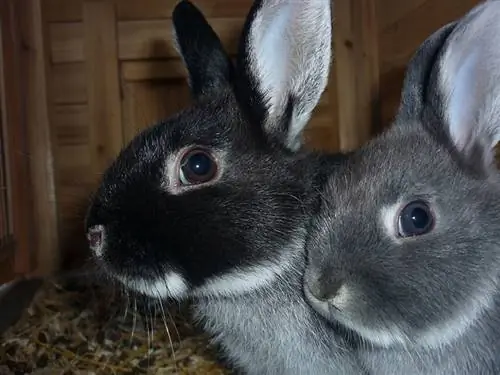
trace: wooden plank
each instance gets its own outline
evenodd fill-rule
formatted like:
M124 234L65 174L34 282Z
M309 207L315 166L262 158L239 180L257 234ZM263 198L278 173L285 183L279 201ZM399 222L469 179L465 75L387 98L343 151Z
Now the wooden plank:
M80 62L84 60L83 22L72 22L70 23L56 23L49 26L50 41L51 47L51 59L53 63L76 62Z
M122 60L134 60L148 58L174 58L179 56L174 47L173 28L170 20L154 20L144 21L123 21L118 23L119 47L119 58ZM244 18L219 18L208 20L221 40L224 46L230 54L236 54L240 35L244 22Z
M21 58L21 36L14 2L7 0L0 0L1 48L1 69L2 119L7 169L7 176L8 194L11 229L15 242L14 273L18 275L28 274L32 269L33 251L33 210L32 201L33 193L30 173L29 146L29 138L25 108L27 95L26 88L26 61Z
M382 30L401 19L407 16L414 11L423 5L427 0L403 0L405 1L397 0L377 0L377 5L378 9L382 9L384 10L378 13L378 26L379 30Z
M64 199L71 199L71 195L69 196L64 192L71 188L80 189L84 188L88 190L91 185L92 187L95 183L95 178L92 174L91 168L90 164L86 165L72 165L65 167L61 167L59 176L58 183L61 187L61 197L67 197Z
M308 126L304 132L304 137L305 147L309 149L317 150L327 152L333 152L337 151L336 146L338 136L337 129L331 126Z
M344 89L337 94L338 102L340 147L342 151L352 150L360 146L370 138L374 128L378 128L379 114L378 102L379 94L379 67L377 22L375 4L376 0L340 0L335 3L336 18L344 21L336 23L335 42L336 63L335 70L339 90Z
M88 82L86 76L84 63L73 63L69 64L61 64L53 65L51 70L52 100L54 104L86 104L88 100L87 87Z
M134 60L156 58L180 58L174 47L173 32L171 20L163 19L157 20L123 21L118 23L118 54L120 60ZM78 22L70 23L54 23L50 25L51 44L52 48L51 58L54 63L80 62L84 60L84 28L82 23ZM237 51L239 39L244 20L244 18L225 18L209 19L210 23L218 34L229 53L235 55Z
M174 8L178 1L176 0L149 0L146 2L139 2L136 0L115 0L117 5L118 17L121 20L136 20L143 19L170 18ZM195 0L193 2L203 13L206 18L240 17L245 18L254 0Z
M187 72L184 64L181 59L170 59L172 60L158 61L150 61L146 60L138 61L126 61L121 63L121 75L124 80L129 81L138 81L160 79L162 80L167 79L187 78Z
M89 119L88 106L85 104L82 105L78 104L76 105L58 105L54 106L53 126L53 130L55 134L55 147L60 146L69 146L80 145L89 143Z
M35 226L34 226L36 242L34 248L36 252L37 274L46 276L56 271L59 265L58 240L58 229L56 199L54 163L52 149L52 138L49 108L50 103L48 95L49 85L49 51L46 44L47 39L47 31L42 12L42 0L16 0L15 4L21 28L23 58L27 68L26 90L27 96L27 123L29 139L29 146L31 181L33 185L33 205Z
M178 0L114 0L116 7L118 20L135 20L148 19L171 18L172 12ZM207 17L245 17L252 4L253 0L195 0L194 3L203 13ZM83 18L82 5L83 7L83 0L44 0L44 4L49 22L64 22L81 21Z
M88 166L92 164L91 150L88 144L79 144L77 145L59 145L55 148L54 152L57 160L57 167L58 169L78 167L81 166Z
M179 79L160 82L143 81L131 82L125 82L123 89L123 113L125 141L128 142L143 129L169 117L190 104L190 99L189 90L185 80Z
M83 0L45 0L43 5L46 16L48 22L64 22L83 21Z
M4 132L4 127L2 123L2 118L0 117L0 242L9 235L11 234L11 231L9 221L8 200L7 171L7 167L5 159L5 149L4 142L6 142ZM1 115L2 111L2 106L0 106L0 115ZM0 250L0 254L3 252Z
M398 68L406 65L411 57L424 40L440 27L462 16L480 2L480 0L444 1L426 0L425 2L393 23L380 30L380 67L381 75L394 68Z
M85 1L83 6L85 51L86 61L86 77L88 85L88 102L90 126L89 131L90 146L93 172L97 174L103 172L121 149L123 142L118 64L116 29L116 17L113 3L105 1Z

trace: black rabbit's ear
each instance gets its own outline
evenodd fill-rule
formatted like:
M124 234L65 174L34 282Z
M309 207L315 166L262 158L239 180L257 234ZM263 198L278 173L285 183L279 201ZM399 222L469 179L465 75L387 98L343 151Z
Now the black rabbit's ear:
M486 1L473 9L459 21L448 38L436 66L435 79L435 86L432 93L436 111L442 118L439 125L446 138L469 165L474 166L474 169L488 174L494 170L495 146L500 140L500 1Z
M205 96L211 95L230 85L233 68L231 61L220 40L199 9L187 0L178 2L172 14L176 46L187 68L191 93L195 100Z
M331 35L332 31L331 0L256 0L251 9L244 28L239 52L237 68L236 92L241 105L245 107L252 121L260 125L269 138L280 143L289 149L296 150L302 143L302 133L327 84L331 57Z

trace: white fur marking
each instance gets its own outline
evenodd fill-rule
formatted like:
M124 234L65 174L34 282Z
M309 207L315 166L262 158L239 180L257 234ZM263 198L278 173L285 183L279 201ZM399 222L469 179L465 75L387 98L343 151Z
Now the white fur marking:
M155 298L164 298L168 297L176 299L184 298L188 292L188 287L186 282L182 276L174 272L167 273L164 278L150 282L142 280L129 279L121 276L117 276L117 279L126 286L142 294Z
M345 284L343 284L339 289L337 293L330 301L331 304L341 310L347 306L349 305L350 300L350 296L349 289L347 288Z
M395 203L397 204L387 205L382 207L380 211L380 220L382 224L382 227L385 232L387 236L394 240L398 239L398 222L397 217L400 209L401 203Z
M208 281L202 286L194 290L194 296L221 295L239 295L261 288L265 287L274 281L282 272L284 267L273 263L268 263L270 264L252 267L241 270L237 270L225 275L213 278Z
M192 294L197 297L216 296L230 296L239 295L259 289L267 288L282 275L290 270L295 261L296 257L301 255L300 252L286 251L273 261L265 261L258 265L241 268L220 276L209 279L205 284L195 289ZM286 247L290 249L303 249L305 233L301 233L290 243L294 244Z

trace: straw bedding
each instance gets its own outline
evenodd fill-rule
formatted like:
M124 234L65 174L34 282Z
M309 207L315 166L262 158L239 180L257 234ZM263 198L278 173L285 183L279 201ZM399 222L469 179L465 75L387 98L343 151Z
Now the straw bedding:
M156 303L127 298L112 289L98 284L63 282L59 281L46 281L36 294L31 304L17 323L6 331L0 339L0 375L27 374L97 374L200 374L209 375L230 374L229 370L217 362L214 350L208 344L207 338L189 324L189 316L185 306L161 306Z

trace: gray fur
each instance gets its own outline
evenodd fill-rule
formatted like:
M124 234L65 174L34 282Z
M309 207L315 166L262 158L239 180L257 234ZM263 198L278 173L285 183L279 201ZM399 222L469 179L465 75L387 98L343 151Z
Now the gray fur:
M322 191L323 200L319 215L313 217L307 240L308 261L305 274L304 289L311 306L330 321L339 323L350 329L360 345L359 354L371 374L389 375L412 374L438 375L500 374L500 176L494 165L494 147L500 135L500 1L490 1L479 5L461 19L439 30L424 43L410 64L404 86L401 107L395 122L385 133L351 155L340 170L336 170ZM435 226L430 232L413 238L403 238L397 233L398 210L417 198L428 202L435 219Z
M232 298L198 299L194 307L194 317L198 319L207 332L212 335L214 343L220 344L228 355L228 359L249 375L327 375L362 374L363 372L346 341L314 311L307 304L301 292L301 286L304 269L304 243L297 242L286 251L295 252L292 267L278 280L268 287L249 294Z

